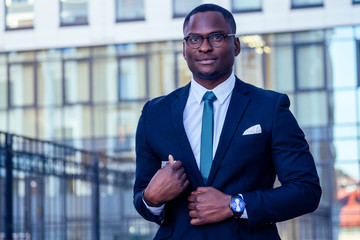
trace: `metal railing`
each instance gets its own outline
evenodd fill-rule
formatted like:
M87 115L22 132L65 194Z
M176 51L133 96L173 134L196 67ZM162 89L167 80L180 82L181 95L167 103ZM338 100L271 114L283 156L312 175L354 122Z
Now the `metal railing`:
M142 219L136 212L132 203L132 187L134 179L135 165L134 161L129 159L118 159L92 152L77 149L52 142L39 140L8 133L0 132L0 240L30 239L35 240L71 240L90 239L94 240L135 239L151 239L157 227L153 224Z

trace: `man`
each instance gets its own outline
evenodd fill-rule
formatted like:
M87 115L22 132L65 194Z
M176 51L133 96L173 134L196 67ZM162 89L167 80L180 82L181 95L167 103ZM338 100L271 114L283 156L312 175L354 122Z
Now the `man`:
M183 54L193 77L188 85L169 94L145 103L139 122L136 137L136 179L134 189L134 204L138 212L147 220L156 222L161 225L154 239L204 240L221 239L279 239L275 223L286 220L314 211L319 203L321 191L315 165L303 133L289 110L289 100L286 95L257 88L243 82L234 75L232 70L235 58L240 52L240 43L236 35L236 26L232 14L219 6L211 4L204 4L194 9L185 19L183 29L184 33ZM276 175L281 183L281 187L273 188ZM167 163L163 168L161 163Z

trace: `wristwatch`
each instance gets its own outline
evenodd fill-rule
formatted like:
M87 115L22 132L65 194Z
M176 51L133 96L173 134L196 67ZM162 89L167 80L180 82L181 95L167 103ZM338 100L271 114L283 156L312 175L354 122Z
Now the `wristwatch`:
M237 195L234 196L233 195L229 206L233 212L233 216L236 218L240 218L242 215L245 209L245 205L246 205L242 197L243 196Z

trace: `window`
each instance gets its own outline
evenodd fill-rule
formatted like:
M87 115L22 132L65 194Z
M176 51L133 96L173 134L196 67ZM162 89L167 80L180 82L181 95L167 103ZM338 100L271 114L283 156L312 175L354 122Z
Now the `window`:
M92 94L94 103L113 103L117 102L117 61L115 57L113 58L103 58L93 59L92 75L93 81L93 85Z
M7 98L8 94L7 83L7 68L5 54L0 54L0 110L2 109L6 109L7 107Z
M320 89L325 88L325 83L324 52L322 44L314 43L307 44L299 44L295 45L295 76L296 86L299 90Z
M175 18L179 17L183 17L185 16L192 10L196 7L202 4L202 0L173 0L173 17Z
M236 58L235 63L235 74L241 79L251 84L255 85L259 87L265 87L264 84L263 59L262 54L257 53L255 48L245 47L243 47L242 50L241 54Z
M33 28L34 22L34 0L5 0L5 4L6 26L6 30L21 29L26 29Z
M22 108L18 108L16 109L12 109L9 113L9 123L8 121L9 128L9 132L16 134L19 134L24 135L30 137L36 137L36 111L33 109Z
M333 120L335 124L344 124L342 125L351 124L356 124L357 118L357 112L356 108L357 102L356 91L354 90L338 90L333 92Z
M88 23L88 0L60 0L60 22L61 26L82 25L87 25Z
M63 118L64 118L63 126L65 130L64 134L64 138L68 140L76 140L83 139L91 137L92 128L91 127L91 109L89 106L77 105L72 105L64 108L64 114ZM77 147L82 148L83 147L80 141Z
M176 78L176 87L179 87L184 86L189 83L190 79L191 81L192 74L190 71L184 58L182 52L178 52L176 55L177 65L176 64L177 69L176 70L177 75L175 76Z
M34 90L35 82L35 78L34 63L13 63L15 64L10 64L9 68L10 82L10 93L11 98L10 103L12 107L22 107L33 106L35 103L35 94Z
M148 95L147 92L148 87L146 81L146 61L144 57L124 57L119 60L119 100L131 100L146 99Z
M62 71L61 52L56 50L50 50L48 51L43 51L38 53L37 56L38 63L37 64L37 104L40 106L57 106L62 104L62 76L61 78Z
M275 89L281 92L294 92L295 85L294 82L294 65L293 50L291 46L287 45L281 46L273 46L271 54L267 54L265 55L267 62L267 69L266 67L267 74L267 81L266 86L271 89Z
M357 86L360 87L360 40L358 40L356 41L357 53L357 65L356 65L358 70L357 71Z
M38 136L40 139L53 140L61 140L62 138L62 132L56 130L62 128L63 113L62 108L45 107L43 108L38 108L37 117L38 127Z
M89 69L89 60L69 60L65 62L64 66L65 76L64 74L65 80L65 103L67 104L82 103L86 103L90 101L90 91L89 76L90 78Z
M355 87L357 83L356 74L358 71L356 67L356 43L352 39L348 40L342 40L334 40L328 41L327 48L327 68L328 80L331 85L330 86L334 89L344 88L351 87ZM344 59L346 59L346 64L344 64Z
M7 118L8 114L7 111L0 111L0 131L1 131L5 132L8 131L8 116ZM0 227L1 229L1 225L0 223Z
M298 8L315 7L322 7L323 5L323 0L292 0L292 8Z
M116 0L116 22L127 21L144 20L144 0Z
M322 126L326 126L328 123L328 112L327 103L326 92L311 91L307 92L299 93L296 98L296 116L299 123L302 127Z
M262 0L232 0L232 11L235 12L246 12L261 11L262 9Z

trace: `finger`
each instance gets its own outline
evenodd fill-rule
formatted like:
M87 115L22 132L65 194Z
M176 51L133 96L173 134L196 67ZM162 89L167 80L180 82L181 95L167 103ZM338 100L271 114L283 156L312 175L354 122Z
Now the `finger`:
M196 207L195 203L191 202L188 204L189 211L190 210L195 210L196 208Z
M182 162L180 161L175 161L173 165L172 165L175 170L177 170L181 168L182 166Z
M183 185L184 187L184 189L188 187L189 183L190 183L188 179L187 179Z
M201 225L201 223L200 219L196 218L192 218L190 222L192 225Z
M187 177L186 173L183 172L180 176L180 179L183 184L187 179Z
M185 170L183 169L185 168L180 168L176 170L176 174L180 177L178 178L181 179L183 175Z
M199 187L195 190L200 193L204 193L208 191L209 189L209 187Z
M189 216L192 218L197 218L197 214L196 211L192 210L189 211Z
M195 196L193 195L189 195L188 200L190 202L195 202Z
M205 191L204 191L199 188L198 188L190 194L195 195L197 195L205 193Z
M174 159L172 155L170 154L168 157L168 163L170 164L174 164Z

